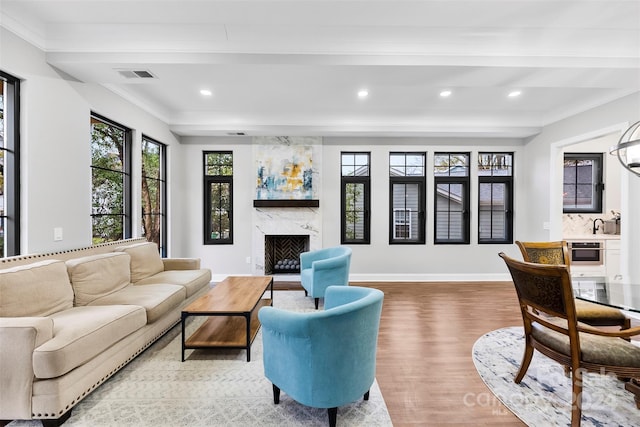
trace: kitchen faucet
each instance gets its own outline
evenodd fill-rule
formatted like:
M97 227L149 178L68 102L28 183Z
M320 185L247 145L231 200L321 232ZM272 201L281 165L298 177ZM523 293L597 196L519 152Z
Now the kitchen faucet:
M595 218L593 222L593 234L595 235L597 230L600 228L596 225L596 224L598 220L601 221L602 224L604 224L604 220L600 218Z

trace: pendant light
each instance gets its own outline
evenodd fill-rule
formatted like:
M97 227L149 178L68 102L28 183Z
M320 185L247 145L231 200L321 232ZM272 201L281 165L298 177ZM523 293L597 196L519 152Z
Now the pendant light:
M619 141L618 144L610 149L610 154L616 155L623 166L635 175L640 176L640 121L632 125L624 132Z

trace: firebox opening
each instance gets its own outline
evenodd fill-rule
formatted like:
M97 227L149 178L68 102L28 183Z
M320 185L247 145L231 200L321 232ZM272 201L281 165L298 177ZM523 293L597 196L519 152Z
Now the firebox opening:
M265 275L276 274L299 274L300 270L299 257L300 253L309 250L309 235L265 235Z

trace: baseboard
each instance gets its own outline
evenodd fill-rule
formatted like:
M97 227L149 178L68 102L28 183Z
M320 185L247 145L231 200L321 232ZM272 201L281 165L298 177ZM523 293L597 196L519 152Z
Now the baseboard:
M360 282L445 282L449 281L454 282L507 282L512 280L508 273L492 274L426 274L351 274L348 281L353 283ZM299 283L299 275L286 276L285 274L278 276L274 276L274 287L287 286L288 284ZM212 279L215 283L223 280L229 275L214 275Z
M504 274L432 274L426 273L424 274L352 274L349 278L349 282L364 282L368 281L375 282L445 282L449 281L456 282L475 282L496 281L500 282L505 281L512 281L508 273Z

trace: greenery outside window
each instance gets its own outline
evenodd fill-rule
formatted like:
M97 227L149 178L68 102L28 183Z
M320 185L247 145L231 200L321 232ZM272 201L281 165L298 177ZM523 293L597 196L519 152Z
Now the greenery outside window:
M425 166L426 152L391 152L389 159L389 169L390 191L389 240L390 244L425 244L425 211L426 207L425 194L426 179L425 174Z
M92 214L92 239L94 244L118 240L131 237L131 135L131 130L117 123L93 113L90 118L91 128Z
M0 71L0 257L20 255L20 171L19 150L20 80Z
M469 213L470 185L469 167L470 163L470 153L435 153L434 157L435 213L435 231L434 244L469 244L470 217Z
M370 244L370 152L342 152L341 157L341 244Z
M233 244L233 153L229 151L205 151L204 157L204 244Z
M603 153L565 153L564 157L563 180L563 213L601 213L604 186L603 179Z
M480 152L478 158L479 194L478 209L479 213L478 240L480 244L503 243L513 243L513 153L496 153Z
M142 226L142 233L148 240L157 244L162 258L167 256L166 184L166 145L156 141L143 135L142 140L142 180L141 184Z

